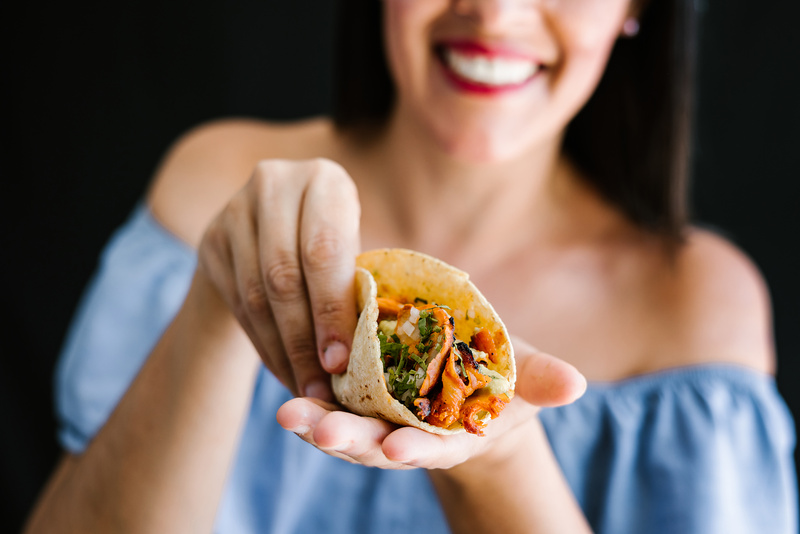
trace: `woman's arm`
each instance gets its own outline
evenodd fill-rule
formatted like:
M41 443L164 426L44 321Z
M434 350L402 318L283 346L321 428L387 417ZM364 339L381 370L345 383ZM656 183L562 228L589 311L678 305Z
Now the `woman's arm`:
M254 379L260 360L290 389L324 397L330 395L329 376L318 359L326 347L337 344L345 359L327 367L329 372L345 365L355 317L352 283L358 238L358 205L354 187L339 165L319 160L256 162L242 141L253 138L253 126L223 123L198 130L176 145L158 173L149 200L152 210L168 229L198 248L198 267L186 301L107 422L80 456L67 456L49 484L30 518L28 532L201 532L210 530L252 397ZM247 172L252 175L245 185L238 177Z
M212 529L217 507L251 400L252 388L259 361L246 336L203 275L197 274L184 305L110 418L81 456L67 456L51 480L29 521L26 532L172 532L208 532Z
M502 450L494 451L492 455L479 456L447 470L431 470L430 475L453 533L489 532L518 533L581 533L591 531L553 455L541 424L534 418L505 435Z

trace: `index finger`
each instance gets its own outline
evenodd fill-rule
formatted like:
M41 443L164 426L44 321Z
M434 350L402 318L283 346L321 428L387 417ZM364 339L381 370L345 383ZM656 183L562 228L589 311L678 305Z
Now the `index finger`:
M359 228L360 216L360 206L356 188L344 169L336 163L326 160L318 160L319 169L307 188L301 216L300 249L308 295L310 300L318 352L324 369L331 373L340 373L346 370L357 318L354 284L355 258L360 248Z

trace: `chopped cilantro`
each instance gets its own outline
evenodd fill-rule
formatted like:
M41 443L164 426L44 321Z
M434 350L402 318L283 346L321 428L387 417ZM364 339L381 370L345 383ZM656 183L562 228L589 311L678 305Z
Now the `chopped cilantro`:
M435 323L438 323L437 319L431 315L429 311L424 310L420 312L420 316L418 320L418 326L420 333L421 339L423 343L427 342L431 334L436 327Z
M419 355L415 354L412 354L411 357L420 367L423 371L427 371L427 364L423 358Z
M398 400L411 409L414 409L413 402L419 395L418 378L419 369L424 374L428 368L424 358L418 354L411 354L407 345L400 343L396 335L388 337L378 329L377 333L380 343L381 359L385 374L388 391ZM420 344L424 350L424 345Z
M408 354L408 347L402 343L389 341L382 332L378 332L378 336L380 343L380 349L382 356L387 356L396 361L400 361L404 354ZM392 339L393 340L397 337L393 334Z

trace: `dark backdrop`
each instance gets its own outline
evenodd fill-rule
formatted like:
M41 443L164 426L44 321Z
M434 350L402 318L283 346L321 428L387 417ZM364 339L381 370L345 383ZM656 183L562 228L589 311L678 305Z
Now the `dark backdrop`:
M1 243L4 290L0 363L0 429L0 531L16 531L57 458L51 388L53 367L68 321L105 241L141 195L156 164L170 142L187 128L214 117L239 115L286 119L322 113L329 109L334 3L315 0L145 1L118 0L114 2L40 2L4 9L3 85L9 92L3 101L3 178ZM798 161L800 112L797 70L800 44L795 27L799 12L793 0L771 2L757 8L752 2L728 0L703 4L694 194L696 219L721 229L753 257L768 279L773 296L780 370L779 385L796 414L800 414L800 399L796 385L800 376L798 328L800 324Z

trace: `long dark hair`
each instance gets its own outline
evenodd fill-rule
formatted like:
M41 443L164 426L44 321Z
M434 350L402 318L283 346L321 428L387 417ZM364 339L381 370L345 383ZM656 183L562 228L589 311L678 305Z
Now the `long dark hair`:
M640 32L636 37L619 39L612 53L604 75L591 99L568 126L563 149L581 169L595 188L609 201L620 208L635 224L679 242L688 217L688 182L691 135L691 111L696 43L696 13L693 0L659 0L648 4L640 18ZM384 124L394 103L395 90L386 64L382 36L381 2L374 0L341 0L340 7L334 105L334 122L341 130Z

